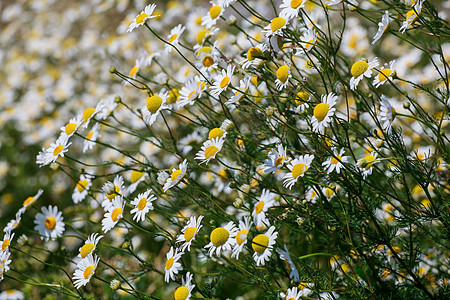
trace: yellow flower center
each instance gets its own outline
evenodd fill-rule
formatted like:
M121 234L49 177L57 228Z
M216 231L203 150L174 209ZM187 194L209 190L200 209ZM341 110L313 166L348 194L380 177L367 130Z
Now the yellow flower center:
M5 239L2 244L2 250L4 253L9 246L10 244L10 239Z
M89 182L89 181L85 179L83 180L79 180L76 186L76 187L80 193L84 191L87 186Z
M238 244L239 245L240 245L246 240L248 232L248 230L244 229L245 230L240 230L236 236L236 240Z
M332 159L331 157L331 164L336 165L334 164L338 164L342 157L340 156L335 156L338 158L333 157Z
M174 181L178 178L178 176L182 174L182 171L180 170L177 170L173 171L171 176L171 180Z
M45 221L45 226L48 230L52 230L54 229L56 225L56 221L54 217L47 217Z
M30 197L32 196L28 197L23 203L24 208L25 207L29 204L33 202L34 198L35 197Z
M213 245L217 247L222 245L225 244L229 237L229 231L222 227L219 227L215 229L211 232L210 239L213 244Z
M94 266L89 266L84 270L83 275L85 279L89 279L89 278L94 272Z
M218 151L219 150L218 147L214 146L210 146L205 149L205 159L208 159L216 154Z
M210 130L208 137L209 140L215 139L219 137L219 138L223 136L225 132L223 129L219 128L212 128L214 129Z
M370 170L369 169L373 164L374 160L375 162L375 157L373 155L369 154L370 155L367 155L363 158L368 162L367 165L365 167L366 170Z
M163 101L161 97L154 95L155 96L148 97L146 106L147 106L148 111L153 114L156 113L161 106Z
M112 212L111 215L111 219L115 222L117 222L122 216L122 208L118 207L119 208L115 208Z
M230 81L230 77L226 76L221 80L220 84L220 88L222 88L222 89L228 86L228 85Z
M263 234L259 234L254 238L252 242L252 246L253 250L259 254L262 254L265 250L267 247L269 243L269 238L267 235Z
M134 183L138 181L144 174L144 172L133 170L131 174L130 179L131 183Z
M407 12L406 16L406 20L410 21L411 22L412 22L417 19L418 16L417 15L414 10L411 10ZM411 20L409 19L412 18Z
M129 77L134 77L137 72L139 71L139 67L137 66L132 66L134 67L130 70L129 75Z
M289 75L290 69L288 66L284 65L279 68L276 73L277 79L284 83L287 81Z
M197 33L196 37L196 41L198 45L202 44L205 39L208 35L209 34L209 30L204 29L206 30L201 30L201 31Z
M92 243L86 243L81 247L80 254L82 258L85 258L88 254L92 253L92 252L95 247L96 246Z
M276 168L277 167L282 164L285 158L286 157L280 156L276 159L275 164Z
M325 193L326 197L330 198L334 193L334 191L330 188L328 186Z
M351 68L351 73L354 78L356 78L363 74L365 72L366 72L369 66L369 64L365 61L358 61L354 63Z
M209 46L205 46L201 48L200 48L197 53L197 55L199 55L203 52L206 53L210 53L212 52L212 48L208 47Z
M174 293L174 299L177 300L186 300L189 295L189 290L187 286L180 286L182 287L178 287Z
M143 12L144 13L139 14L136 18L136 24L140 24L144 22L144 19L148 16L147 14Z
M301 5L303 0L292 0L290 4L291 8L296 9Z
M300 163L295 165L292 170L292 175L294 179L295 179L303 174L308 169L307 165Z
M171 43L176 39L178 35L177 34L173 34L168 41L170 43Z
M165 267L167 271L168 270L173 266L174 262L174 258L172 257L170 258L166 261Z
M211 19L215 19L220 15L221 11L221 6L213 6L211 7L209 12L210 12Z
M138 204L138 208L139 210L143 210L146 207L147 203L147 198L143 197L144 198L141 198Z
M196 92L196 90L193 90L189 93L188 98L189 100Z
M221 181L225 183L228 182L228 177L227 173L225 169L223 169L218 172L219 176L219 178Z
M112 201L113 197L114 198L118 193L119 195L120 189L117 185L114 185L114 191L110 194L106 194L106 196L108 199Z
M286 20L284 18L280 17L275 17L271 22L270 27L272 32L275 32L281 28L286 24Z
M209 56L205 56L202 61L202 63L205 67L209 67L213 65L214 64L214 60L213 57Z
M199 229L196 227L189 227L185 230L184 235L185 241L187 242L191 241L194 237L196 233L196 231Z
M297 105L299 105L303 103L309 99L310 98L310 94L308 92L302 91L297 93L297 99L295 100ZM300 102L300 104L298 103L296 102Z
M66 135L70 135L71 134L75 131L77 124L73 123L70 123L66 125L65 130Z
M93 114L94 114L95 110L94 108L88 108L83 112L82 117L85 122L86 122L90 119Z
M265 205L264 201L259 201L255 207L255 212L259 214L263 209L264 207L264 203Z
M247 57L248 61L252 61L253 60L257 57L263 56L262 55L262 50L256 47L253 47L249 49L247 53Z
M329 104L325 103L319 103L314 109L314 115L319 122L323 120L326 116L328 114L329 108Z
M379 81L383 81L387 80L387 79L390 75L392 72L392 70L388 68L383 68L385 69L382 69L378 75L378 79Z
M63 145L59 145L56 147L55 148L53 152L53 155L56 156L61 153L61 152L63 149Z
M86 136L87 141L88 140L91 140L94 133L94 131L90 131Z

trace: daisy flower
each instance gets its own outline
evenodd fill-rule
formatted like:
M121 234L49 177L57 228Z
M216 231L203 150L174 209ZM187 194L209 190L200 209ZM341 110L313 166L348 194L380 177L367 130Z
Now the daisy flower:
M276 73L276 76L277 78L275 82L277 89L280 91L286 87L290 78L292 77L290 69L290 67L286 65L282 65L284 66L279 67Z
M281 35L282 30L286 28L287 24L287 20L285 18L281 17L276 17L272 19L270 24L263 28L262 33L265 33L265 36L270 38L271 37L275 35Z
M153 95L148 97L146 104L142 109L143 114L145 123L150 126L153 124L160 113L162 109L167 109L167 106L165 105L169 95L168 91L163 92L162 90L158 95Z
M105 233L111 230L118 222L123 216L123 212L125 205L124 200L123 202L123 197L119 195L120 196L115 196L115 197L112 201L111 205L107 210L102 221L102 229Z
M221 74L216 75L214 78L215 81L211 87L210 87L212 91L211 92L212 95L217 97L218 96L224 91L226 90L230 83L232 78L235 67L230 65L228 65L227 70L222 70Z
M83 122L82 116L80 115L79 115L75 117L71 119L70 119L69 123L65 126L60 128L61 132L67 136L67 138L70 138L78 129L82 124Z
M104 235L100 235L97 233L92 233L85 242L83 246L79 248L79 255L77 255L83 259L90 255L94 252L99 241L103 236Z
M286 148L282 144L278 144L277 149L278 150L272 150L268 153L268 157L265 161L264 164L265 170L263 170L267 173L274 173L282 168L284 164L285 163L289 162L290 159L288 157L286 152Z
M201 222L204 216L200 215L196 220L195 216L191 216L189 221L188 222L181 231L183 233L179 235L178 236L176 240L177 243L182 243L184 244L180 247L181 251L185 251L186 247L190 252L190 247L192 243L195 239L198 233L201 228L202 227Z
M224 10L223 7L214 1L211 1L212 6L210 7L209 11L206 16L203 16L201 20L201 25L208 29L215 25L222 15Z
M211 140L220 138L224 140L227 134L227 131L231 125L232 123L229 119L225 119L222 123L220 127L218 129L217 127L210 130L208 135L208 139Z
M277 248L276 250L280 257L280 259L284 260L290 272L289 277L289 278L294 280L295 282L299 282L300 280L299 273L295 266L295 265L292 260L287 249L287 247L285 243L284 246L284 250L280 249L282 248Z
M283 0L283 3L278 7L281 9L280 16L284 18L289 20L290 19L297 17L299 12L301 8L304 8L307 1L308 0Z
M308 154L305 155L300 157L292 160L288 166L288 168L291 172L287 173L283 178L283 186L289 189L297 182L298 178L303 177L307 170L309 169L312 162L315 156Z
M14 237L15 234L13 232L11 235L11 231L7 231L4 236L3 240L1 241L0 242L0 253L8 251L9 247L11 242Z
M151 191L153 190L148 190L144 193L140 193L132 202L131 200L131 204L135 206L131 211L131 214L134 214L133 219L134 220L136 219L137 222L146 220L145 219L145 215L147 214L149 210L153 210L152 200L153 202L157 199L154 195L150 195Z
M345 151L342 147L339 152L338 154L337 149L333 149L333 156L330 157L325 161L322 164L323 167L326 168L328 174L332 173L334 171L339 174L340 173L340 169L343 168L343 163L347 163L349 159L349 157L347 156L343 156L343 155Z
M143 11L138 15L136 17L129 26L127 32L131 32L132 31L136 28L142 25L149 19L156 17L160 15L152 15L156 7L156 4L150 4L145 7Z
M89 150L92 150L95 144L96 144L95 141L100 137L101 137L99 130L100 128L100 124L98 123L97 122L87 134L84 141L83 142L83 153L84 153Z
M187 161L186 158L181 164L180 162L179 167L178 169L174 168L171 173L171 175L167 177L163 187L163 191L165 192L169 189L177 184L182 180L186 173L187 169Z
M394 118L395 118L395 111L393 107L391 105L386 96L382 95L380 97L381 101L380 112L380 120L382 124L382 128L388 133L390 132Z
M9 258L11 254L9 251L5 251L7 252L0 252L0 281L4 279L4 276L3 276L6 272L10 270L9 263L10 265L11 261Z
M227 102L226 100L225 105L229 105L234 104L240 101L244 96L248 89L250 81L250 78L248 77L245 78L240 80L240 84L239 88L235 91L234 90L234 94Z
M258 201L254 207L252 214L254 221L256 226L261 226L265 223L269 223L266 217L266 213L269 208L275 205L275 193L273 193L266 189L265 188L262 192L261 196L257 198L259 200Z
M124 184L123 177L119 175L117 175L114 179L113 183L109 182L109 181L103 185L102 189L104 193L104 195L103 200L101 204L104 209L107 211L112 204L113 199L118 195L122 194L124 189Z
M425 0L418 0L414 5L412 10L408 11L406 15L406 20L403 22L401 28L400 26L399 32L404 33L405 30L417 19L419 14L421 13L422 5L424 1Z
M245 246L247 243L248 238L248 234L252 224L251 220L249 216L244 216L243 220L239 220L239 230L236 235L236 241L231 257L236 257L234 258L239 259L239 255L243 250Z
M134 170L131 172L130 179L131 184L126 188L126 192L128 195L134 192L139 184L140 183L144 181L148 176L144 171L140 171Z
M310 28L306 30L305 30L303 35L300 40L301 40L302 45L301 46L297 51L295 55L302 55L310 51L313 47L317 39L316 34L314 28Z
M215 158L217 153L221 151L224 142L224 138L218 137L217 138L210 140L205 141L200 151L196 154L195 159L199 160L203 160L199 164L205 163L207 164L210 160Z
M278 235L275 231L275 227L271 226L267 232L263 234L260 234L254 237L252 241L252 247L254 251L253 258L255 261L257 266L264 265L267 260L268 262L272 253L273 246Z
M176 47L178 45L181 34L186 30L186 27L181 24L179 24L170 31L170 33L167 38L168 38L168 43L170 44L165 44L165 53L169 53L171 52L173 47L171 46L175 46Z
M371 61L367 62L368 61L364 59L356 62L352 65L351 70L352 77L350 80L350 88L351 90L355 90L359 83L364 77L368 77L369 78L372 74L372 69L378 67L378 60L375 56Z
M378 76L376 76L373 82L373 85L377 88L381 85L382 85L389 80L388 79L392 81L393 80L393 76L395 73L394 69L393 71L393 65L394 67L395 60L392 61L388 63L390 64L385 64L383 69L380 70L378 74Z
M35 194L37 195L27 197L23 203L23 207L19 209L18 214L20 214L20 215L24 212L25 212L27 208L34 204L42 194L43 193L43 189L41 189Z
M13 289L8 289L10 290L6 290L0 293L0 300L23 300L24 298L24 293L20 291Z
M381 23L380 21L378 24L378 29L376 34L373 39L372 44L374 44L378 41L388 28L389 26L390 21L389 12L387 11L385 11L385 13L382 17Z
M174 299L177 300L189 300L191 296L192 291L195 286L196 285L191 283L193 276L190 272L186 272L185 278L182 278L182 285L175 290L174 295Z
M87 128L89 124L91 119L98 113L99 113L104 110L103 109L105 105L103 101L100 101L96 106L95 108L88 108L83 111L82 115L83 123L82 127L83 129Z
M177 102L178 108L182 108L186 105L192 105L196 102L194 101L200 97L201 97L203 91L205 90L206 86L205 82L201 80L198 76L194 76L196 77L192 78L181 88L180 92L179 101Z
M280 292L280 296L284 299L291 300L300 300L302 295L302 291L297 288L298 287L292 287L294 288L287 289L287 294L281 293Z
M21 213L18 212L15 217L15 218L10 220L7 224L3 230L5 233L9 231L11 231L17 228L19 225L21 221Z
M177 273L183 269L181 265L178 261L184 253L183 251L178 252L180 251L178 249L174 249L172 246L166 256L167 259L165 265L165 282L169 282L170 278L171 280L175 280L175 274L179 274Z
M309 107L309 106L308 102L311 100L312 96L309 92L303 91L299 91L301 92L298 92L294 102L296 106L294 110L297 113L299 113L303 111Z
M374 163L376 162L377 154L376 152L372 151L371 153L362 158L358 160L357 165L362 173L363 174L363 178L366 178L367 176L372 174L372 168Z
M48 208L44 207L41 208L42 213L38 213L35 218L34 222L36 225L33 230L37 231L41 235L41 239L48 241L49 239L53 240L62 235L65 229L65 225L63 221L62 212L58 210L57 206L51 206L51 204Z
M84 286L88 283L95 272L96 269L100 258L96 255L89 254L86 258L82 259L77 265L77 269L75 271L73 275L73 279L75 288L79 289L80 287Z
M258 66L261 62L263 60L259 57L262 57L265 50L267 50L267 45L263 43L261 43L254 47L252 47L247 51L246 55L246 59L245 59L239 63L241 64L243 69L245 69Z
M37 155L36 162L41 167L47 165L56 161L58 157L64 157L64 153L68 151L68 147L73 143L68 143L68 137L65 135L60 135L56 142L51 144L49 148L45 149L44 147L41 152Z
M309 201L311 203L316 203L319 198L318 192L312 187L310 187L306 193L305 198L305 200Z
M92 184L91 179L93 179L93 176L87 174L85 175L80 175L80 177L72 194L72 199L75 204L79 203L80 202L86 197Z
M149 52L145 58L143 60L143 65L146 66L150 66L152 64L153 60L161 56L161 53L157 52Z
M211 232L210 237L210 243L204 247L209 249L208 253L211 258L215 251L216 256L220 257L222 251L230 251L234 246L236 242L235 238L238 232L238 230L235 225L231 220L225 226L216 228Z
M317 104L314 109L313 113L312 122L313 131L322 134L324 133L324 129L328 126L331 121L331 117L333 116L336 109L334 106L338 97L334 93L330 93L327 95L321 95L321 103Z
M216 47L214 45L212 48L208 46L204 46L199 49L196 54L196 59L195 64L197 68L199 68L202 73L207 73L208 78L209 77L212 70L217 69L220 56L220 54Z
M134 66L131 68L128 75L129 75L129 77L134 79L136 78L139 71L141 67L144 63L145 60L143 59L136 59L135 62ZM128 85L129 83L126 79L125 81L124 79L123 84Z

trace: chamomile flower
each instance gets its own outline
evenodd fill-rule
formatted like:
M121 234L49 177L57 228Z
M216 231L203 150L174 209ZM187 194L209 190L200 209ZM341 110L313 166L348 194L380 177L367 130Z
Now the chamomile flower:
M169 282L170 279L173 280L175 279L175 274L179 274L177 273L183 269L181 265L178 261L184 253L183 251L179 251L179 249L173 247L172 246L166 256L166 261L164 269L165 273L165 282Z
M299 92L298 92L294 102L296 106L294 110L297 113L299 113L303 111L309 107L308 101L309 103L312 97L312 96L309 92L305 91L301 91Z
M380 21L378 24L378 28L377 33L376 33L372 42L372 44L374 44L378 41L388 28L389 26L390 21L389 12L387 11L385 11L385 13L382 17L381 23Z
M80 287L84 286L89 282L93 275L94 274L99 262L100 258L96 255L89 254L86 258L82 259L77 265L77 269L75 271L73 275L73 279L75 288L79 289Z
M83 246L79 248L79 255L77 255L83 259L87 257L88 255L92 255L96 248L98 243L103 236L104 235L100 235L97 233L92 233L85 242Z
M382 128L388 133L390 132L394 118L395 118L395 111L393 107L391 105L387 97L383 95L380 96L381 101L380 110L380 121L382 124Z
M179 235L178 236L176 240L177 243L182 243L184 244L180 246L181 251L185 251L186 247L190 252L190 247L192 243L195 239L199 231L203 225L201 225L201 222L204 216L200 215L196 220L196 216L191 216L189 221L188 222L181 231L183 233Z
M282 168L285 163L289 162L290 158L288 156L286 152L286 148L282 144L278 144L277 149L278 150L271 150L268 154L268 158L265 160L264 165L265 169L263 170L267 173L274 173Z
M366 178L367 176L372 174L372 171L374 163L376 163L377 155L377 153L373 151L371 153L358 160L357 165L362 173L363 174L363 178Z
M284 66L279 67L276 73L276 76L277 78L275 82L277 89L280 91L286 88L287 85L289 80L292 76L291 74L290 67L286 65L282 65Z
M171 173L171 175L166 178L163 188L164 193L165 192L169 189L177 184L182 180L186 173L187 169L187 160L185 159L181 164L180 162L178 169L174 168Z
M27 197L25 201L23 203L23 207L20 209L23 209L23 212L28 208L35 203L42 194L43 193L43 189L41 189L35 194L37 195Z
M280 259L284 260L288 269L290 270L289 278L294 280L295 282L299 282L300 280L299 273L295 266L295 265L292 260L287 249L287 247L285 243L284 246L284 250L280 249L282 248L277 248L276 250L280 257Z
M300 300L302 295L302 291L297 288L298 287L295 287L287 289L287 294L281 293L280 292L280 296L284 299L289 300Z
M144 181L148 176L146 172L144 171L133 170L131 173L130 178L130 180L131 184L126 188L126 192L128 195L134 192L139 184L140 183Z
M275 231L275 227L271 226L267 232L263 234L260 234L254 237L252 241L252 249L255 251L253 255L253 259L255 260L257 266L263 265L269 260L273 250L273 246L278 235L278 232Z
M280 16L281 17L276 17L272 19L270 24L265 27L261 32L266 34L264 35L269 38L275 35L281 35L283 29L285 29L287 25L287 21L286 18L284 18Z
M129 75L129 77L134 79L136 78L139 71L144 64L144 59L136 59L135 62L134 66L131 68L128 75ZM126 79L125 81L124 79L123 84L128 85L129 83Z
M203 46L197 51L195 64L198 69L203 73L206 73L208 77L212 76L210 75L211 71L217 69L220 56L220 54L216 47L216 46L211 47L207 46Z
M153 210L152 200L154 202L157 198L153 195L149 194L153 191L148 189L145 193L140 193L132 202L131 200L131 204L135 206L131 211L131 214L134 214L133 219L134 220L136 219L137 222L145 220L145 216L148 212L149 210Z
M308 28L308 29L304 31L302 38L301 36L301 40L300 45L302 46L298 49L295 55L305 55L305 53L310 51L313 47L314 46L317 39L316 34L316 32L314 28Z
M113 199L118 195L119 195L123 194L124 188L124 184L123 177L119 175L117 175L114 179L113 183L109 182L109 181L103 185L102 189L104 193L104 195L103 200L101 204L104 209L107 211L112 204Z
M288 166L288 169L291 171L283 177L283 186L289 189L297 182L298 178L303 177L307 170L309 169L312 162L315 156L308 154L301 156L298 158L293 159Z
M240 80L240 84L239 88L235 91L234 90L234 94L227 102L226 100L225 105L229 105L234 104L240 101L244 96L248 89L250 81L250 78L248 77L245 78Z
M193 276L190 272L186 272L185 278L182 278L182 285L175 290L174 295L174 299L177 300L189 300L191 296L192 291L196 284L192 284L192 280Z
M236 257L234 258L239 259L239 254L243 251L246 244L247 244L249 231L252 225L252 222L249 216L244 216L243 220L239 220L239 230L236 235L236 243L235 243L231 257Z
M37 231L41 235L41 239L48 241L49 239L53 240L62 235L65 229L65 225L63 221L62 212L58 210L57 206L51 206L47 207L42 207L41 209L42 213L38 213L35 218L34 222L36 225L33 230Z
M257 198L258 201L254 207L252 214L254 221L256 226L261 226L268 222L266 215L267 210L271 207L275 205L275 198L276 194L269 191L270 190L264 189L262 192L261 196Z
M348 156L344 156L345 149L341 148L338 154L337 149L333 149L333 156L329 157L327 160L322 163L322 166L327 169L326 170L328 174L332 173L334 171L339 174L340 173L340 169L343 168L343 163L347 163L349 159L349 157Z
M205 141L200 151L196 154L195 159L200 160L201 160L200 164L205 163L207 164L210 160L215 158L222 148L224 142L224 138L218 137L217 138Z
M181 88L180 92L179 101L177 102L178 108L184 107L186 105L192 105L196 102L194 101L200 97L201 97L203 91L205 90L206 86L205 82L201 80L198 76L194 76L196 77L192 78Z
M61 132L67 136L69 138L75 133L82 124L83 122L82 116L80 115L77 116L71 119L67 125L60 128Z
M214 254L219 257L221 256L221 252L226 251L230 251L234 246L236 242L235 238L238 232L238 230L235 225L231 220L226 225L222 227L218 227L213 230L210 235L210 243L205 246L206 249L209 248L208 254L212 257Z
M87 195L92 184L91 180L93 179L93 176L87 174L85 175L80 175L79 181L78 181L72 194L72 199L75 204L76 204L82 201Z
M84 110L82 114L83 123L82 127L83 129L87 128L90 122L90 120L99 113L102 112L105 105L103 101L100 101L96 106L95 108L91 107Z
M173 47L171 46L175 46L175 47L179 44L179 40L181 35L186 29L186 27L180 24L179 24L170 31L170 33L167 38L168 38L168 43L170 44L165 44L165 53L169 53L171 52Z
M225 119L222 123L220 127L217 127L210 130L208 134L208 140L219 139L217 138L225 139L226 135L227 135L227 131L231 125L232 123L229 119Z
M122 196L115 196L105 214L103 219L102 220L102 231L106 233L107 232L111 230L118 222L123 216L125 204Z
M56 142L51 144L49 148L45 149L44 147L41 152L37 155L36 162L41 167L49 164L55 162L58 158L59 157L64 157L64 153L68 151L68 147L73 143L68 143L68 137L65 135L60 135Z
M215 1L211 1L212 6L210 7L209 11L206 16L203 16L201 20L202 20L201 25L208 29L214 26L218 20L219 20L222 15L224 11L224 9L220 4Z
M143 66L150 66L152 64L153 60L161 56L161 53L159 52L149 52L143 60Z
M8 251L10 245L12 240L13 239L15 234L13 232L11 235L11 231L7 231L4 236L2 241L0 241L0 253Z
M129 26L127 32L131 32L132 31L136 28L144 24L149 19L156 17L160 15L152 15L156 7L156 4L150 4L145 7L143 11L138 15L136 17Z
M394 69L393 68L395 61L395 60L392 61L388 63L390 64L385 64L383 68L383 69L380 70L378 74L375 78L373 82L373 85L377 88L382 85L389 80L391 81L393 80L393 76L395 73Z
M318 133L323 134L325 129L331 121L331 117L333 116L336 109L334 106L338 97L332 92L327 95L321 95L321 103L317 104L314 109L313 113L312 122L313 131Z
M4 279L4 274L8 271L10 270L9 263L10 265L11 261L9 258L11 254L9 251L4 251L6 252L0 252L0 281Z
M289 20L290 19L297 17L299 12L301 8L304 8L307 1L308 0L283 0L283 3L278 7L281 9L280 16L284 18Z
M402 25L399 30L399 32L404 33L407 28L417 19L419 14L421 13L422 5L424 1L425 0L419 0L414 4L413 9L409 10L406 15L406 19L402 24Z
M92 150L94 146L96 143L95 141L100 137L101 137L99 129L100 129L100 124L98 123L97 122L87 134L84 141L83 142L83 153L84 153L89 150Z
M148 96L146 104L142 109L143 114L145 123L150 126L155 122L161 111L162 110L167 108L167 106L165 105L169 95L169 91L162 91L157 95Z
M24 293L18 290L12 289L8 289L10 290L6 290L0 293L0 300L23 300L24 298Z
M226 90L231 82L231 81L235 67L231 65L228 65L227 70L223 70L220 72L222 73L215 76L213 85L210 87L212 91L211 90L211 95L218 97L222 92Z
M245 69L258 66L261 62L263 60L259 57L262 57L265 50L267 50L267 45L263 43L261 43L249 49L246 54L246 59L245 59L239 63L241 64L243 69Z
M352 77L350 80L350 88L351 90L355 90L361 80L365 77L369 78L372 74L372 69L378 67L378 60L375 56L371 61L367 62L365 59L355 62L352 66L350 71L352 75Z

